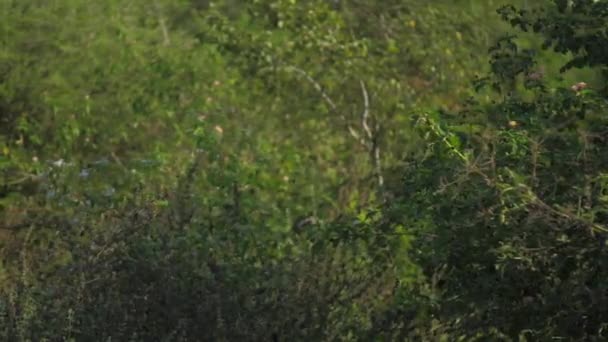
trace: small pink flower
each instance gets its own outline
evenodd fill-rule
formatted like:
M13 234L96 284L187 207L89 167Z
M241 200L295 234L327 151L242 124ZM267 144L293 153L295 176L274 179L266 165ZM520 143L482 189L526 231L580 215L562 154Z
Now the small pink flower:
M586 88L587 86L588 85L584 82L579 82L570 87L573 91L578 92Z

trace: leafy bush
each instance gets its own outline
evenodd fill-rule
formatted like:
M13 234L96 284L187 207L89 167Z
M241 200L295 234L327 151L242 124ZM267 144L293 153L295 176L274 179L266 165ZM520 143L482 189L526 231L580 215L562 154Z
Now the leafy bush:
M473 103L457 116L425 115L416 121L427 143L421 157L412 160L404 175L399 204L394 206L390 215L413 229L418 237L414 256L433 286L429 301L445 332L468 339L475 338L532 339L561 338L581 340L603 340L608 319L601 308L606 303L606 208L605 197L607 161L606 152L607 127L605 94L582 83L554 88L546 87L542 78L534 76L534 56L520 49L512 39L505 39L491 51L493 75L483 81L501 92L502 99L489 104ZM581 52L584 65L597 66L595 40L589 36L573 38L570 32L578 29L569 21L557 20L550 6L546 12L537 13L535 22L550 27L559 51ZM559 13L571 12L590 19L584 23L592 23L604 17L603 3L576 1L566 8L561 2L555 2ZM522 15L511 21L526 29L530 25L525 12L516 12ZM501 13L516 13L512 7L506 7ZM582 65L570 62L565 67ZM580 44L585 46L585 51L578 51Z

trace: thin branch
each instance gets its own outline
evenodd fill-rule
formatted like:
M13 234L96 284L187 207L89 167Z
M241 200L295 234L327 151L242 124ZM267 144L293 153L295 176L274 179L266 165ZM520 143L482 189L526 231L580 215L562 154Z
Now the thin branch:
M285 69L294 71L299 74L305 77L309 83L311 83L315 88L321 95L332 111L337 112L337 107L334 102L324 90L320 84L305 71L296 67L292 66L289 66Z
M371 141L373 137L372 131L369 127L368 123L369 113L369 96L364 83L361 79L360 84L362 92L364 103L364 110L362 116L362 126L367 135L368 139Z
M159 25L161 29L163 36L163 44L166 46L170 44L170 39L168 30L166 25L165 20L161 13L161 9L160 6L157 1L154 1L154 5L156 9L157 12Z
M17 185L29 181L39 182L43 177L41 175L31 174L25 174L24 176L18 179L4 182L4 185L7 186Z
M538 181L537 174L538 164L538 160L540 156L541 143L538 141L534 139L530 139L531 147L531 155L532 173L531 178L534 185L537 185Z
M117 165L124 169L127 169L121 161L119 157L118 157L114 151L113 150L110 154L110 155L114 161L115 161Z
M305 71L299 68L292 66L288 66L284 68L288 71L292 71L304 77L320 94L329 107L332 112L338 113L338 109L335 103L331 98L325 91L321 85L311 76ZM366 142L354 128L349 124L347 124L347 128L352 137L356 139L358 142L364 146L368 146ZM342 119L345 120L347 119L341 114Z
M361 125L366 136L361 136L358 131L349 124L347 124L347 128L351 136L357 140L360 144L369 150L371 162L377 177L379 187L383 189L384 183L381 161L381 153L380 148L377 143L378 124L376 122L376 128L374 133L369 125L370 109L370 103L369 94L363 81L359 80L364 104L364 108L361 119ZM305 71L294 66L287 66L285 69L296 73L304 77L320 94L323 99L334 113L338 113L338 109L336 104L319 83ZM342 119L346 120L345 115L341 115Z
M607 233L608 229L602 225L595 223L578 216L574 215L570 213L566 210L559 207L555 208L546 203L540 199L538 197L535 193L533 193L529 187L525 186L526 189L534 204L538 205L541 208L555 215L563 218L567 220L573 221L581 224L590 228L591 232L596 232Z
M515 185L521 190L525 190L521 193L525 195L532 205L536 205L537 207L558 217L571 221L576 222L591 229L591 233L597 232L608 233L608 228L602 225L585 219L577 215L574 215L565 209L558 206L554 207L540 199L540 197L526 184L520 183ZM489 179L480 169L475 173L482 175L488 181ZM501 186L491 181L488 185L498 188Z
M369 95L364 83L362 80L359 81L363 97L364 105L364 112L363 110L361 121L364 132L365 131L368 140L365 145L370 149L370 158L372 158L372 161L378 181L379 188L383 188L384 182L382 172L380 149L377 142L378 138L377 136L378 132L378 125L376 122L376 128L375 133L371 130L368 123L370 112L370 106Z
M383 180L381 161L380 150L377 144L378 143L374 143L373 152L375 169L377 176L378 180L378 184L380 188L383 188L384 184L384 178Z
M163 42L165 46L169 45L170 43L170 39L167 27L166 26L165 21L163 17L159 17L159 22L163 35Z
M351 125L347 125L349 132L361 145L366 146L366 142L365 141L359 134Z
M14 231L22 229L31 227L33 223L31 222L26 222L22 223L18 223L13 225L4 226L0 226L0 230L5 230Z

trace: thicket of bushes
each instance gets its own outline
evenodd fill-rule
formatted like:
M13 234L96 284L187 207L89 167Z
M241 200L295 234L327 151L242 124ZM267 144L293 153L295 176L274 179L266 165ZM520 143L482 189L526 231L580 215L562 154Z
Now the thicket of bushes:
M600 341L606 339L608 198L607 35L608 1L550 1L501 7L492 1L321 1L164 1L140 2L68 0L54 3L5 0L0 71L0 218L0 339L10 341L154 341L515 340L526 341L555 339Z

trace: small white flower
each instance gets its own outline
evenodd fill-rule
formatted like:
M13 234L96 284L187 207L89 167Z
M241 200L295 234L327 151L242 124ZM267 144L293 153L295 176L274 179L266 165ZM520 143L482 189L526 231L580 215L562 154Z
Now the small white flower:
M62 167L66 165L66 162L62 159L58 159L60 160L57 160L53 162L52 161L52 165L58 167Z

